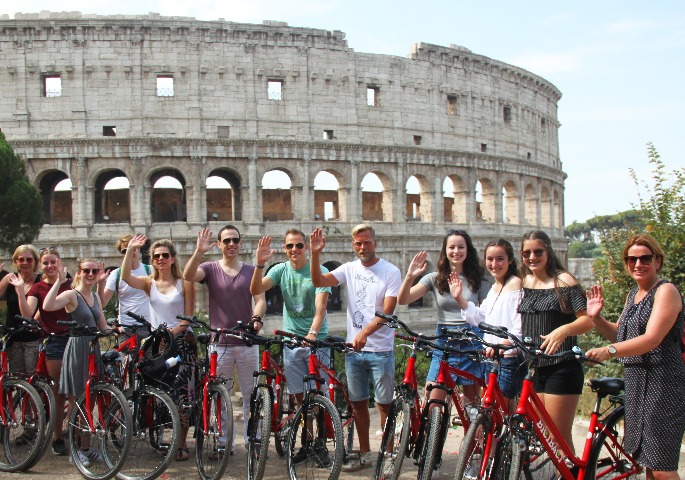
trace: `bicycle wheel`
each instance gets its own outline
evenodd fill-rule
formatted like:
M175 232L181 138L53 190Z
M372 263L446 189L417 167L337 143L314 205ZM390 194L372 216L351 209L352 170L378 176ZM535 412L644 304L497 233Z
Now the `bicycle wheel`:
M404 458L407 454L407 448L411 432L411 405L402 398L395 398L391 405L384 429L378 458L376 466L375 480L397 480L401 472L401 469Z
M490 475L491 480L504 480L509 478L512 460L512 438L508 430L505 430L500 437L495 450L494 459Z
M281 425L284 418L293 414L296 402L294 396L289 394L285 381L280 387L280 398L276 422L277 425ZM289 420L283 427L274 433L274 441L276 450L279 456L283 457L287 452L287 448L285 445L287 441L291 424L293 423Z
M348 389L346 374L342 373L337 376L342 385L342 386L336 384L334 387L334 393L335 405L340 415L341 422L343 426L343 431L344 461L346 460L349 454L353 449L355 429L355 424L352 410L349 403L347 401L345 395Z
M342 466L343 458L343 442L342 427L339 415L330 399L319 395L314 395L303 403L294 416L287 445L288 449L287 463L290 480L337 480Z
M36 390L41 400L41 405L44 407L46 423L45 431L38 437L42 444L39 448L38 453L28 468L35 466L43 456L48 448L51 444L52 437L55 425L55 415L56 401L54 393L50 384L41 378L35 378L31 384Z
M222 476L228 464L233 434L233 413L229 392L222 383L209 384L206 404L201 398L199 401L196 420L196 452L198 473L203 480L215 480Z
M124 393L133 414L133 425L129 452L122 468L116 476L121 480L151 480L156 478L164 472L174 457L180 443L181 423L177 407L167 393L151 386L143 386L138 393L130 389Z
M593 445L590 454L586 478L595 478L603 480L619 477L624 478L637 478L641 469L628 456L623 448L624 434L624 408L622 404L614 410L610 414L604 421L605 430L600 432L593 440Z
M70 454L73 462L83 476L91 480L106 480L117 474L123 466L131 443L132 417L127 400L122 392L118 388L104 384L91 384L90 389L90 396L88 400L91 410L87 408L86 393L82 394L74 404L69 419L67 428L69 438ZM92 418L92 430L89 425L88 418Z
M3 445L0 456L0 471L7 472L23 471L31 467L43 446L43 442L40 436L46 429L45 410L42 405L40 396L36 390L24 380L16 379L4 379L3 383L2 396L0 400L0 405L3 409L4 421L0 421L0 436Z
M512 455L509 479L514 480L524 479L528 480L555 479L559 478L561 474L557 469L552 460L537 439L533 438L531 442L524 439L514 439L512 445Z
M440 434L442 418L443 413L441 408L430 408L428 424L425 432L426 440L421 456L419 458L419 468L417 480L431 480L433 471L436 464L436 460L438 451L441 447L440 442Z
M469 479L476 479L487 478L489 458L484 457L485 449L487 438L491 434L490 430L492 419L487 413L480 412L471 423L467 432L462 441L457 459L457 465L454 480ZM484 475L480 476L482 470ZM485 469L482 468L485 463Z
M269 389L265 387L258 387L256 392L251 399L250 417L248 421L248 447L247 474L249 479L261 480L264 474L264 470L266 465L271 425L272 397Z

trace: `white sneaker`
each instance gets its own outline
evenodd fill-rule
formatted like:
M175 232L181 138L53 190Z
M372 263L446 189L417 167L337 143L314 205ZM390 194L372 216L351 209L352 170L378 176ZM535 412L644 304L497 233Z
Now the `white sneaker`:
M90 452L85 452L81 449L77 449L77 454L79 458L79 462L81 463L83 467L88 468L91 466L91 462L86 454ZM74 463L73 457L70 455L68 460L70 464Z
M102 455L98 449L95 448L91 448L87 451L83 452L91 464L104 461Z
M342 465L342 471L348 472L352 472L368 468L373 466L378 454L377 452L369 451L369 452L362 453L358 459L351 459L346 462Z

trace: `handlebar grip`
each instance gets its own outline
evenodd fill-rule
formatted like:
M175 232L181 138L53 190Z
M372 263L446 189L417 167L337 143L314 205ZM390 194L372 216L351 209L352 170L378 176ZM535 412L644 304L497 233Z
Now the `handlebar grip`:
M398 317L396 315L392 314L386 314L382 312L376 310L375 315L376 316L390 322L396 322L398 321Z
M296 338L295 334L292 333L279 330L275 329L277 330L274 330L274 334L280 336L291 338Z
M81 325L77 323L79 322L71 321L58 320L56 321L57 325L65 326L70 327Z
M24 317L18 314L15 315L15 320L17 320L23 323L25 322L31 324L37 322L34 318L30 317Z
M126 314L127 315L131 318L144 325L150 325L150 324L146 319L145 317L137 314L131 311L127 311Z
M396 333L395 336L395 337L400 339L403 340L413 342L415 341L416 337L414 337L406 335L400 333Z
M489 324L485 322L481 322L477 325L481 330L499 337L507 338L507 334L506 336L507 329L503 327L494 326Z
M197 318L194 316L188 316L182 315L178 314L180 315L176 315L176 318L180 320L184 320L188 321L192 323L197 323Z

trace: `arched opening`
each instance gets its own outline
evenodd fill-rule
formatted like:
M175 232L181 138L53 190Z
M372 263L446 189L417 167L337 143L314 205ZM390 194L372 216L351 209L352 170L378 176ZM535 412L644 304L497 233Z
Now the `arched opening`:
M406 197L405 214L407 221L421 221L421 188L418 179L414 176L410 176L406 183Z
M343 288L339 285L337 286L331 287L331 293L329 296L327 304L327 312L333 312L342 310L342 303L341 288ZM341 265L341 263L336 261L328 261L322 265L327 268L329 272L332 271Z
M206 181L206 190L207 220L226 222L242 220L241 210L240 181L234 173L228 170L218 169L211 172Z
M476 216L478 221L487 222L492 222L496 221L495 194L494 184L488 179L482 178L476 183Z
M340 219L339 202L339 197L338 192L340 185L338 180L335 175L327 171L321 171L316 176L314 180L314 208L315 220L320 220L327 221Z
M541 203L541 225L545 227L551 227L552 225L551 212L552 208L551 199L549 191L546 187L543 187L541 191L541 197L540 195Z
M382 221L386 218L391 218L390 212L391 210L391 196L385 187L380 175L375 172L370 172L365 175L361 182L362 198L362 219L368 221Z
M505 183L502 189L502 193L503 203L502 207L503 217L503 222L511 224L520 224L519 213L519 193L516 184L510 180Z
M152 222L167 222L186 221L186 206L185 181L182 175L177 170L171 169L166 169L155 172L151 177L152 193L151 204Z
M283 315L283 297L281 289L279 285L274 285L272 288L265 292L265 296L267 309L266 310L266 314ZM267 270L267 272L276 265L284 262L278 262L270 266Z
M467 204L468 194L463 179L457 175L449 175L443 180L444 214L445 222L454 223L467 223Z
M284 221L293 219L291 192L292 181L286 172L279 170L271 170L264 174L262 180L262 201L263 221Z
M130 196L129 181L124 172L120 170L111 170L100 173L95 183L94 219L95 223L130 223Z
M39 184L39 190L41 194L43 202L43 215L45 224L61 225L72 223L72 182L64 172L54 170L45 173Z
M525 190L525 223L529 225L536 225L537 221L537 196L534 188L531 184L527 184Z

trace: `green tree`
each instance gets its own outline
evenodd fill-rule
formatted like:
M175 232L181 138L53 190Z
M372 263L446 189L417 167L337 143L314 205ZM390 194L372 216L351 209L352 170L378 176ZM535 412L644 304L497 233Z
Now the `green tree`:
M607 221L595 223L600 241L602 255L593 263L593 269L598 282L603 286L605 305L603 312L604 317L611 321L617 321L623 309L628 294L634 283L627 273L623 260L623 248L630 236L637 233L649 233L660 243L665 252L664 264L660 273L662 278L672 281L682 290L685 284L685 168L673 171L667 170L653 144L648 143L648 156L652 171L653 186L639 179L633 169L629 170L638 191L638 203L635 210L603 218ZM596 332L592 331L581 340L581 347L586 348L607 344ZM610 362L604 367L593 369L593 374L620 374L620 366L615 362Z
M38 234L43 224L42 210L42 200L38 191L28 182L23 161L15 155L14 151L5 139L4 134L0 133L0 250L10 252L18 245L26 243L31 243Z

